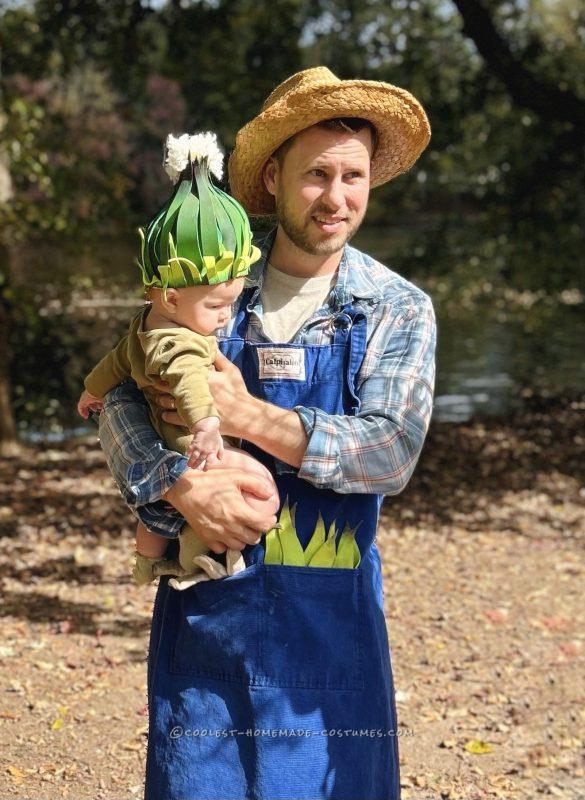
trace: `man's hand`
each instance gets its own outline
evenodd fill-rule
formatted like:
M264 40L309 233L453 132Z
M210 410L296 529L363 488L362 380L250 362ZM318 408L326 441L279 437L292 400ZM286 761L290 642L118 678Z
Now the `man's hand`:
M88 419L90 411L100 411L103 407L103 399L95 397L86 390L84 390L79 399L77 407L78 412L84 419Z
M247 390L242 376L238 368L234 365L222 354L218 352L216 360L214 361L215 371L210 370L208 380L209 387L221 419L221 434L241 438L246 433L247 423L253 413L253 406L256 400ZM186 425L176 410L174 398L168 392L168 385L163 381L157 380L154 387L162 394L156 394L155 401L161 408L168 409L163 418L168 422L175 425Z
M277 519L275 515L267 515L251 508L242 496L241 491L249 492L260 498L267 499L273 494L273 488L265 478L236 469L217 468L204 472L187 470L163 497L176 508L199 536L214 553L221 553L228 548L242 550L246 544L257 544L260 540L260 534L269 530L276 525Z
M247 392L240 370L219 352L215 363L217 372L210 372L209 383L213 398L221 418L220 434L244 439L254 444L267 453L294 467L301 467L308 443L308 436L298 413L261 400ZM176 411L174 398L169 394L160 394L156 396L157 405L168 410L162 415L164 420L174 425L184 425L183 421ZM167 391L169 386L158 380L154 386L160 392Z

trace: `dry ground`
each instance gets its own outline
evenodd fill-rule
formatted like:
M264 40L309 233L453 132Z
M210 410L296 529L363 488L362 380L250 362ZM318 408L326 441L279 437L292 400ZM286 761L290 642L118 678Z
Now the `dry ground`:
M386 498L378 540L384 563L386 603L401 730L401 770L404 800L556 797L585 799L583 649L583 597L585 520L583 400L534 402L531 409L509 420L433 426L415 476L402 496ZM0 800L85 800L124 800L141 796L146 734L145 662L154 588L136 589L127 577L133 543L130 518L114 488L97 445L77 442L60 448L40 448L20 458L4 459L0 468L0 584L2 591L2 635L0 645Z

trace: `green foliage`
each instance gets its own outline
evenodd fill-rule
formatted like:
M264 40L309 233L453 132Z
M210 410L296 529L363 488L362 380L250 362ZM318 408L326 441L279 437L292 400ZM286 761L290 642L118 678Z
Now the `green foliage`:
M119 99L108 84L107 77L89 63L70 72L66 79L54 78L33 82L19 75L5 83L7 112L4 132L4 147L14 188L13 199L1 207L0 216L5 239L19 241L52 234L65 236L70 239L100 231L115 218L119 221L126 219L124 199L131 183L127 173L128 153L128 129L119 113Z
M131 258L119 256L118 237L149 218L168 196L168 181L161 167L161 144L168 132L216 130L225 149L232 148L238 128L252 117L277 83L301 68L324 63L341 77L385 80L411 90L427 108L433 133L431 143L412 170L372 193L366 222L387 239L379 257L398 272L462 289L463 296L474 295L477 286L490 285L557 296L564 291L584 289L585 165L582 130L575 119L558 119L554 113L519 100L465 32L457 5L434 0L389 3L385 0L280 0L276 4L242 0L146 3L141 0L78 0L57 4L48 0L0 3L0 246L10 246L13 280L8 280L7 258L3 258L2 304L8 309L19 308L18 330L21 340L40 351L51 332L40 326L36 297L21 292L28 270L21 257L24 246L46 249L51 241L66 251L103 240L115 243L116 269L132 271ZM483 2L514 58L540 88L548 86L575 97L575 107L585 103L585 8L580 0L509 2ZM57 258L42 274L50 291L68 282ZM73 359L66 355L47 378L52 400L61 396L52 376L71 374ZM17 368L13 379L23 388L29 379ZM29 413L19 394L16 399L21 419Z
M360 76L388 81L411 90L427 108L433 133L431 143L412 171L372 192L368 214L369 224L397 232L388 263L407 274L432 275L453 269L464 244L463 258L476 256L481 259L497 244L500 279L521 288L545 287L549 291L583 282L583 227L585 223L585 164L582 142L570 124L540 117L532 110L518 104L461 30L461 19L455 6L436 0L389 4L383 0L313 0L304 35L304 64L325 63L343 77ZM571 90L585 101L585 7L576 0L550 4L540 0L523 4L493 2L488 6L499 31L509 43L513 54L537 81Z
M359 549L355 540L355 531L346 526L342 533L336 547L336 527L334 519L327 532L322 518L319 514L315 529L305 549L302 548L295 526L295 507L289 509L288 498L282 508L277 526L268 532L265 538L266 546L264 562L268 564L279 564L291 566L305 566L355 569L361 561Z
M470 257L504 238L502 278L520 287L572 285L579 274L575 259L580 250L585 213L583 153L567 122L555 122L518 103L463 31L457 6L434 0L390 4L383 0L289 0L263 5L250 0L221 0L151 5L135 0L77 0L57 7L47 0L25 4L9 3L0 14L4 101L10 119L5 135L15 190L14 202L2 211L5 234L27 238L39 232L71 238L109 227L138 223L164 200L168 185L160 167L160 143L168 131L215 129L226 149L232 147L237 129L255 113L276 83L302 67L324 62L341 76L384 80L409 88L427 107L433 132L431 144L412 171L372 193L367 221L376 226L402 225L404 242L394 251L391 264L400 269L433 272L452 261L451 244L466 227ZM487 7L512 54L536 79L585 97L585 11L579 0L535 1L521 4L494 2Z

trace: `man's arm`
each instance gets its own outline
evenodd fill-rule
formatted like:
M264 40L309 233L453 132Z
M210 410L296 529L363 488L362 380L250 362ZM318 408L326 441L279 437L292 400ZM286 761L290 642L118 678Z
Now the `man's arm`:
M322 486L343 493L366 493L397 494L403 490L412 474L423 446L431 416L435 373L436 320L430 298L424 293L388 310L368 344L361 384L357 387L362 406L356 416L328 414L319 409L300 406L287 410L255 398L247 392L239 370L220 354L216 362L217 372L210 375L210 383L222 420L221 432L242 437L284 462L299 469L298 476L317 486ZM168 412L163 415L168 421L178 423L178 415ZM162 406L171 407L167 396L156 398Z
M248 492L264 499L272 496L272 489L262 477L236 469L225 469L202 472L188 469L186 457L169 449L151 426L147 404L142 393L133 382L127 381L108 393L100 416L99 435L108 465L124 498L133 511L149 529L169 538L177 537L186 520L214 552L222 552L226 547L237 548L258 541L258 533L268 530L276 524L276 516L253 510L243 498L242 492ZM164 501L171 503L177 510L166 505Z
M395 314L388 327L382 351L377 364L357 389L362 404L356 416L328 415L315 408L295 407L308 437L308 444L298 473L299 477L319 486L325 486L341 493L374 493L395 495L403 491L411 477L423 447L432 414L435 374L436 319L430 298L423 294L424 300L414 305L407 305ZM377 355L369 350L366 358L377 360Z
M319 409L300 406L288 411L249 395L239 370L220 353L215 362L216 372L209 375L210 387L220 413L222 434L242 437L284 462L299 469L298 476L313 484L344 493L398 494L405 488L419 458L429 425L432 408L435 373L436 322L431 299L423 293L389 308L388 315L379 323L375 336L370 337L361 383L357 388L362 407L356 416L328 414ZM167 394L157 396L158 405L167 409L174 409L173 398ZM182 424L179 415L172 410L162 415L169 423Z
M300 415L292 411L252 397L250 406L246 409L245 428L241 435L264 451L274 456L285 463L297 468L301 466L307 449L309 438Z

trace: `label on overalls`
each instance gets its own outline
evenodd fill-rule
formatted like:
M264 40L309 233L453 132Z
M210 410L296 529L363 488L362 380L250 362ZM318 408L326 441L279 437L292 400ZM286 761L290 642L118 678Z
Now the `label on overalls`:
M275 348L258 348L259 366L259 379L282 379L305 380L305 352L303 349Z

